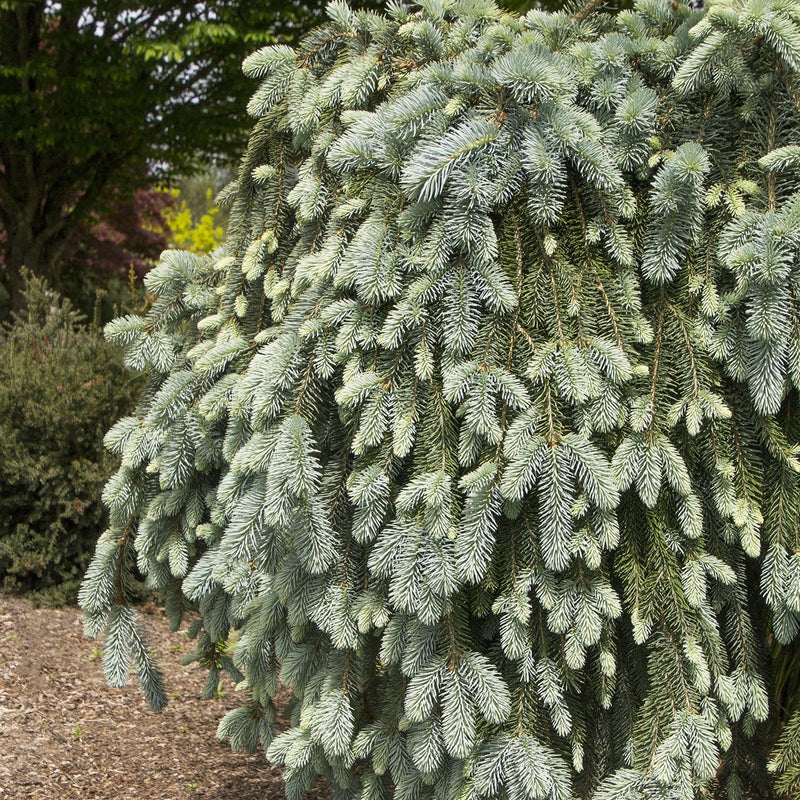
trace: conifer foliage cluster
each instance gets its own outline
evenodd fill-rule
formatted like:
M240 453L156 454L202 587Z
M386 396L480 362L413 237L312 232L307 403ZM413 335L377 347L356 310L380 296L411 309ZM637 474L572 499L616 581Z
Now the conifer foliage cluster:
M800 787L800 718L796 675L800 613L800 4L795 0L712 0L701 12L669 0L645 0L615 16L587 12L507 15L488 0L426 0L417 6L392 1L381 15L331 3L327 21L298 47L265 47L246 60L245 71L261 82L248 108L256 124L236 182L225 192L232 220L225 246L210 257L168 251L147 282L158 298L145 318L130 315L108 325L108 338L126 345L128 365L150 375L137 412L115 424L105 442L123 463L104 491L111 517L80 595L89 634L104 634L104 667L111 684L123 684L133 668L152 706L166 698L125 590L137 568L164 594L173 626L189 604L199 609L197 661L208 669L212 695L224 670L241 683L242 703L218 729L237 749L262 747L284 768L287 796L295 800L323 774L337 799L547 800L774 796ZM278 683L292 687L289 730L273 732Z

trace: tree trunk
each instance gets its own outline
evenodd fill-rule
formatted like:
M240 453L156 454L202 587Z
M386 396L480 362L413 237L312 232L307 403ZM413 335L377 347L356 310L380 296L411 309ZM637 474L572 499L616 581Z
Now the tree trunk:
M26 269L52 283L56 275L56 267L58 259L75 226L63 227L57 231L45 226L32 224L27 220L21 219L15 220L11 219L5 226L7 237L4 248L2 284L8 296L4 300L6 307L6 314L24 309L24 291L25 281L24 274Z

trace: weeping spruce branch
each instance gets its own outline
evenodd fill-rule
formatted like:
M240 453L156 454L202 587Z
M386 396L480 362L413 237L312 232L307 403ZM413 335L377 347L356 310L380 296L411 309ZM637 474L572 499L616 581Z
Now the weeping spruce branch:
M188 606L199 610L197 660L209 670L209 696L225 671L238 680L243 704L223 719L218 732L237 748L263 748L284 767L287 796L294 800L324 775L337 799L506 800L753 798L800 792L800 681L797 676L800 597L800 5L794 0L717 0L700 12L666 0L640 0L633 12L506 15L488 0L430 1L418 6L392 2L383 15L331 3L327 21L297 48L267 47L247 58L244 70L261 82L249 106L256 124L236 182L224 194L233 219L225 246L209 258L169 250L147 281L157 299L147 317L118 318L106 332L150 378L136 413L117 422L105 442L123 461L105 491L111 519L80 595L89 634L106 632L105 672L118 685L135 665L151 704L166 699L124 593L137 569L164 595L172 626ZM273 732L278 683L291 687L290 728ZM238 631L233 656L225 644Z

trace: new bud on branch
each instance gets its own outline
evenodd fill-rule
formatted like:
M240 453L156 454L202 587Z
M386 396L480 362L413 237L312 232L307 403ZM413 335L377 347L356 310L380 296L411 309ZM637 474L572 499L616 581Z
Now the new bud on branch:
M106 334L127 347L127 364L150 377L135 414L116 423L105 442L123 461L104 493L111 517L80 595L89 634L105 632L104 667L115 685L135 666L149 702L160 708L166 696L125 591L137 569L163 594L173 627L188 605L199 610L197 660L209 670L209 695L225 670L239 683L243 706L224 717L218 732L237 748L263 747L284 768L287 796L295 800L323 774L337 799L508 800L752 798L800 788L799 646L800 598L800 4L795 0L717 0L700 11L668 0L640 0L632 12L507 15L489 0L427 0L417 6L392 1L381 15L331 3L327 21L298 47L266 47L246 59L245 71L261 82L249 106L255 126L236 182L222 194L232 211L226 244L209 258L169 250L147 281L157 298L147 316L116 319ZM292 689L289 730L273 735L278 682Z

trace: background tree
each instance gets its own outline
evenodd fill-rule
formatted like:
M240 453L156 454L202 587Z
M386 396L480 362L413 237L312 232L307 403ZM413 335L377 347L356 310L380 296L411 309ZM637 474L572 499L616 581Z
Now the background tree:
M155 265L162 251L172 245L173 237L168 218L177 200L162 190L148 185L145 175L140 188L108 186L100 199L97 210L90 211L76 226L66 242L54 273L50 275L49 285L98 323L104 323L120 313L120 309L130 309L140 304L141 278Z
M123 1L50 3L45 0L4 0L0 4L0 224L5 232L2 256L3 282L10 296L19 298L21 265L52 279L71 236L91 212L103 213L109 200L109 186L114 196L143 187L143 176L191 172L199 162L229 158L240 151L248 128L243 106L253 87L241 72L241 60L259 43L292 36L305 12L288 8L260 10L238 3L155 2L143 5Z

